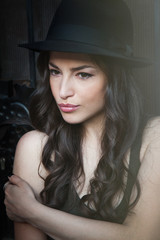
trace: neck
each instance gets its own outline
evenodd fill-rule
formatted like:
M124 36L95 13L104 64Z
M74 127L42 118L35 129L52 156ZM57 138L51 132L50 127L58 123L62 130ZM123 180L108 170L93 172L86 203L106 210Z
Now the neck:
M83 171L84 171L79 180L78 185L79 186L76 186L77 191L80 197L88 193L89 189L89 182L94 176L94 172L97 167L98 164L101 157L101 142L104 125L104 115L101 115L96 118L89 120L83 124L84 135L82 147L83 163Z
M104 116L98 116L100 117L93 120L84 124L85 132L84 138L83 141L83 161L84 165L89 166L89 168L91 168L93 167L95 169L98 163L101 156L101 143L104 126ZM91 166L92 164L92 167Z
M93 141L95 142L96 140L99 144L101 141L102 135L104 127L104 114L99 115L98 117L94 118L91 120L86 121L83 125L84 126L85 138L87 142L90 141L92 142Z

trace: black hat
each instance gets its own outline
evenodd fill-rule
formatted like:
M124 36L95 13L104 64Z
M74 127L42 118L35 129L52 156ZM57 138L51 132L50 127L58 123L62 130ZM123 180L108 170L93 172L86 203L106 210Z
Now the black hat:
M133 26L130 12L127 6L123 0L62 0L51 23L46 39L47 40L25 44L21 44L20 46L36 51L51 51L64 52L83 53L101 55L110 57L127 64L134 66L143 66L148 64L147 60L133 56L133 52L132 48L133 42Z

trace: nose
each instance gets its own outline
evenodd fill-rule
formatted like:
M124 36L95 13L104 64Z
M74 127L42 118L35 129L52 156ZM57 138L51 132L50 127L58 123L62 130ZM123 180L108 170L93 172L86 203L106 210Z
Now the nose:
M67 77L63 77L61 80L61 82L59 94L62 99L68 99L66 98L70 97L74 95L74 88L73 83L71 79L72 78Z

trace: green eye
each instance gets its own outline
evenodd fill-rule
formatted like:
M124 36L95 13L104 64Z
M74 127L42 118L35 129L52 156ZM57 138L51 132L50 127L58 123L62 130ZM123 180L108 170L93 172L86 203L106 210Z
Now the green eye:
M93 76L93 75L88 73L82 72L77 74L79 75L78 76L82 79L87 79Z
M57 70L53 69L49 69L50 73L50 75L56 76L60 74L61 73Z

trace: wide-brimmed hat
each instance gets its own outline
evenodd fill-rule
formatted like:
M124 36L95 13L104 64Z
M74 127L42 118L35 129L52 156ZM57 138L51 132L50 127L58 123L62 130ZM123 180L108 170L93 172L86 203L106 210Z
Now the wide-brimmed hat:
M64 52L83 53L101 55L106 56L126 64L139 67L149 64L148 60L138 57L133 56L133 26L130 12L126 4L123 0L62 0L51 23L47 36L45 40L26 44L21 44L20 46L36 51L51 51Z

